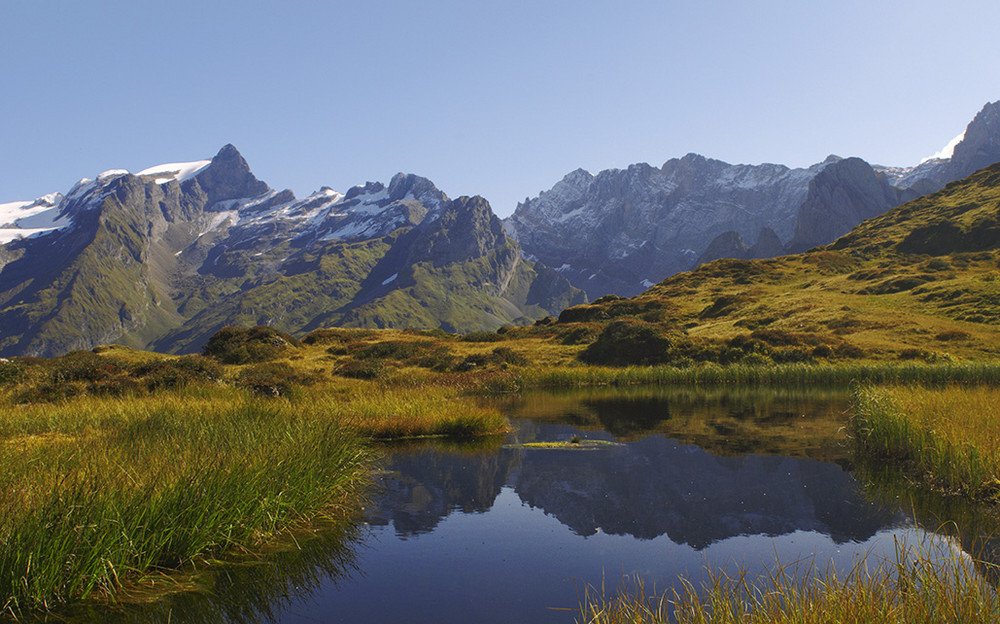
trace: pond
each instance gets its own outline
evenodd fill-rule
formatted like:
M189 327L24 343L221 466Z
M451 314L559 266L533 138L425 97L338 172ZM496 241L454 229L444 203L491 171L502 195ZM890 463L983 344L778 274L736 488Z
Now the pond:
M213 571L212 592L189 593L120 615L124 621L428 622L573 623L585 591L617 588L623 578L642 578L647 588L669 590L683 575L697 585L705 579L705 570L748 571L753 576L781 565L847 571L864 555L893 558L897 543L920 544L925 550L960 553L961 542L921 529L907 496L864 489L854 475L843 427L848 398L847 391L644 389L537 393L500 402L516 429L506 438L464 446L429 442L388 448L377 494L364 526L346 534L325 534L259 561Z

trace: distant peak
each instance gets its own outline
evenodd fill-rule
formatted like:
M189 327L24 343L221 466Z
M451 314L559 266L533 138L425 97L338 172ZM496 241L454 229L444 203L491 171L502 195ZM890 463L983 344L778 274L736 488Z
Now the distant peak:
M232 144L228 143L221 148L215 157L223 159L227 158L242 157L240 153L236 147Z
M928 161L949 159L953 156L955 148L965 137L966 131L964 131L955 137L950 141L940 150L931 156L923 158L919 163L922 164Z
M594 175L582 168L577 168L564 176L562 181L569 184L576 185L586 184L594 179Z

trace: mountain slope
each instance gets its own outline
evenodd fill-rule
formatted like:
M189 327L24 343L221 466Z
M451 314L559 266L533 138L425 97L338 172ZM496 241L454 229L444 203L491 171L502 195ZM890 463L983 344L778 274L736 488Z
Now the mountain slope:
M586 299L563 278L522 259L519 246L505 235L499 221L482 198L450 199L423 177L399 174L387 186L373 182L341 194L327 188L299 200L289 191L276 192L254 176L244 158L229 144L211 160L164 165L133 174L115 169L90 180L84 179L54 205L6 205L15 216L47 209L50 227L0 247L0 355L50 355L112 342L167 351L193 351L223 325L264 324L295 333L323 325L441 328L456 331L490 329L551 313Z
M557 323L544 329L554 336L595 335L619 340L616 353L626 354L618 363L656 361L684 365L703 360L719 362L801 361L862 358L1000 358L1000 167L999 163L949 185L937 193L914 200L866 221L832 244L805 253L764 260L717 260L667 279L634 298L607 297L563 311Z
M592 299L610 293L631 296L669 275L696 266L699 261L727 253L743 258L765 253L763 245L751 254L746 241L756 241L766 229L776 234L781 244L776 246L766 235L768 255L802 251L831 242L864 220L1000 160L1000 102L986 105L971 123L951 154L928 160L915 167L875 167L858 158L831 157L806 169L791 169L778 165L732 165L693 154L668 161L658 169L642 163L593 175L581 169L570 173L550 190L520 204L504 224L529 256L557 268Z

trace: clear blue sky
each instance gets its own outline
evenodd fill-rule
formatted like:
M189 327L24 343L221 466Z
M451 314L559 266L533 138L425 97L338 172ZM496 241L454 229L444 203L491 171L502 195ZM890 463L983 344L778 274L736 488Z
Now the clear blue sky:
M0 1L0 201L20 200L67 189L78 179L113 167L137 171L158 163L208 158L230 141L240 149L257 175L276 189L291 188L300 197L326 184L338 190L403 171L427 176L449 195L482 194L502 216L579 166L595 172L642 161L658 164L692 151L731 162L809 165L832 153L893 165L914 165L956 136L986 102L1000 99L1000 3L994 1L804 1L468 0L284 2L228 1Z

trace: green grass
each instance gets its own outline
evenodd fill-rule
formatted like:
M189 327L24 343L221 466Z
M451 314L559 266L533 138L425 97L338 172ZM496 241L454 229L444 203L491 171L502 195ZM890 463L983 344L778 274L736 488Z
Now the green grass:
M646 384L695 385L731 384L736 385L842 385L865 382L878 384L899 383L937 384L954 382L958 383L981 384L1000 382L1000 361L950 362L931 364L920 362L878 362L865 361L815 364L798 363L761 365L735 364L722 366L711 363L681 368L671 366L587 367L540 367L517 369L512 384L518 388L546 388L600 386L622 386Z
M1000 499L1000 389L993 387L968 388L956 386L933 388L908 386L885 388L863 388L856 395L851 425L859 451L867 458L897 466L929 488L975 499L995 502Z
M14 614L96 596L112 595L149 571L176 568L232 550L256 547L292 526L303 525L320 514L343 520L354 512L364 491L370 455L352 434L328 419L295 416L275 405L240 400L207 406L196 398L180 397L166 401L88 400L50 406L46 411L27 407L5 420L0 451L0 607Z
M289 398L261 398L251 390L225 385L197 385L157 393L99 397L83 395L51 403L14 404L8 395L0 423L0 610L18 614L61 607L88 599L114 599L153 571L181 569L235 551L260 548L287 531L323 519L345 522L361 509L367 486L373 449L364 440L425 436L472 437L506 430L506 420L494 409L480 406L446 387L405 388L359 383L301 387Z
M731 576L708 570L709 579L702 588L684 579L681 590L658 594L647 592L641 580L625 583L614 595L604 591L586 592L577 622L583 624L823 624L875 623L886 624L993 623L1000 612L1000 599L995 588L967 561L957 555L938 557L904 546L898 546L895 559L861 560L845 575L806 567L805 574L797 566L779 567L761 578L753 578L744 571Z

